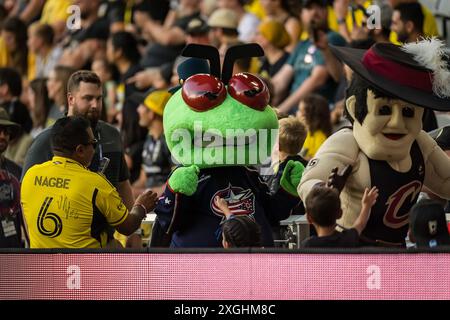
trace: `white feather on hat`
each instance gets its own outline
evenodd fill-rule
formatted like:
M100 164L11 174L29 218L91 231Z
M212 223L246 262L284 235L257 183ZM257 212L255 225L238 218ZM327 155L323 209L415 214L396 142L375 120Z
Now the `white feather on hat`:
M440 98L450 98L450 72L447 67L447 62L444 58L448 56L445 50L445 43L435 37L428 39L424 39L418 42L414 42L405 44L401 47L402 50L412 55L414 59L425 67L433 72L433 92Z

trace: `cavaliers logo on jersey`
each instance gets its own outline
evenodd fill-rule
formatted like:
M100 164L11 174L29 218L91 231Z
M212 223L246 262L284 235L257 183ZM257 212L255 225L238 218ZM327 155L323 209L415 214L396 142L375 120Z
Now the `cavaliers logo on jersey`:
M386 203L387 207L383 219L384 224L389 227L395 229L400 228L408 224L409 220L409 211L412 206L416 201L422 187L422 182L415 180L405 185L400 188L393 194L389 197ZM401 210L403 206L404 211Z
M210 203L210 207L214 214L220 217L224 216L223 212L215 205L214 200L215 197L218 196L226 200L228 204L230 211L235 215L250 215L254 214L255 210L255 197L251 189L244 189L239 187L235 187L229 184L227 188L217 191L212 197Z

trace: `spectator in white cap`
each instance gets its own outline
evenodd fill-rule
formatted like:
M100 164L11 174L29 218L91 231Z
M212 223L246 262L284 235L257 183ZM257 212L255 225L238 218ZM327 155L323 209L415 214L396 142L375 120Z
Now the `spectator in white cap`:
M209 32L209 40L212 45L219 49L219 51L227 46L239 43L237 27L238 27L238 18L235 12L229 9L216 9L211 15L208 20Z
M256 16L250 13L245 11L244 6L251 1L245 0L218 0L217 3L218 8L225 8L235 12L237 17L238 23L237 29L239 34L239 40L243 42L251 42L255 34L260 21Z

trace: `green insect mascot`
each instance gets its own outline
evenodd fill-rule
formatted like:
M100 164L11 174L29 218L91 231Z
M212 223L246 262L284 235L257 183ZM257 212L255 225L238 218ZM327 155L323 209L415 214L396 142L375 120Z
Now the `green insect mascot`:
M164 127L167 143L174 159L179 165L172 172L168 179L166 187L155 210L163 240L152 241L152 246L189 247L221 247L220 226L225 217L214 201L216 196L225 199L233 215L247 215L254 218L261 227L263 247L273 246L271 226L288 217L300 200L296 190L304 168L300 162L290 161L284 170L279 189L274 195L270 193L257 168L270 156L277 135L278 123L276 114L269 105L269 92L265 83L255 75L248 73L233 74L234 62L239 59L264 55L263 50L257 44L245 44L232 47L226 52L221 73L219 52L215 47L192 44L184 48L183 55L191 58L208 60L210 73L197 73L184 80L181 87L173 95L166 105L164 113Z

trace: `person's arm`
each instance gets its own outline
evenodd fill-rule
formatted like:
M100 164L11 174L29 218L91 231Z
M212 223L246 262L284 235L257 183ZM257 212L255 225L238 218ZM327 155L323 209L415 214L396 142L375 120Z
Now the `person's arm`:
M131 185L129 180L124 180L126 181L119 182L117 188L118 192L124 203L129 210L132 208L134 201Z
M154 21L153 19L149 18L145 24L145 30L149 32L154 40L155 41L162 45L180 45L185 43L186 35L184 31L180 28L175 26L169 27L170 28L161 25Z
M339 82L343 74L343 65L335 56L331 51L328 44L328 38L325 32L321 31L318 31L318 40L314 43L316 47L320 49L323 55L328 73L329 73L335 82Z
M360 235L365 228L369 219L372 206L374 205L377 199L378 195L378 190L376 187L372 187L369 191L369 188L365 188L365 189L362 200L361 201L362 207L360 213L358 217L355 221L352 227L352 228L356 229L359 235Z
M65 49L60 60L60 64L72 67L76 69L80 69L93 57L98 53L100 49L104 47L103 41L98 39L90 39L83 41L80 45L75 48L69 48Z
M280 100L281 99L281 95L287 90L292 78L294 75L294 70L291 64L284 64L282 68L276 73L272 79L272 83L274 91L274 97L275 101L276 99Z
M153 68L148 68L142 71L137 72L136 74L126 80L127 85L128 84L133 84L133 82L137 89L143 89L152 86L154 80L158 75L160 71L158 67L151 67Z
M147 213L152 211L156 206L156 202L158 198L156 194L150 190L148 190L139 196L132 207L129 213L125 219L122 223L116 226L117 231L125 235L129 236L138 229L141 224L142 220L146 217Z
M313 92L325 84L328 78L328 73L326 67L322 65L319 65L314 67L310 76L290 95L280 104L278 108L280 112L289 113L290 109L298 105L301 100L305 95Z
M350 33L347 27L346 20L347 14L348 12L349 0L335 0L333 4L333 6L336 16L338 24L338 32L345 38L347 42L351 41Z
M228 206L228 204L226 200L217 196L214 199L214 201L217 206L224 214L227 219L228 219L233 215Z
M28 4L26 6L20 14L19 18L28 25L36 16L38 16L42 9L46 1L47 0L29 0Z

